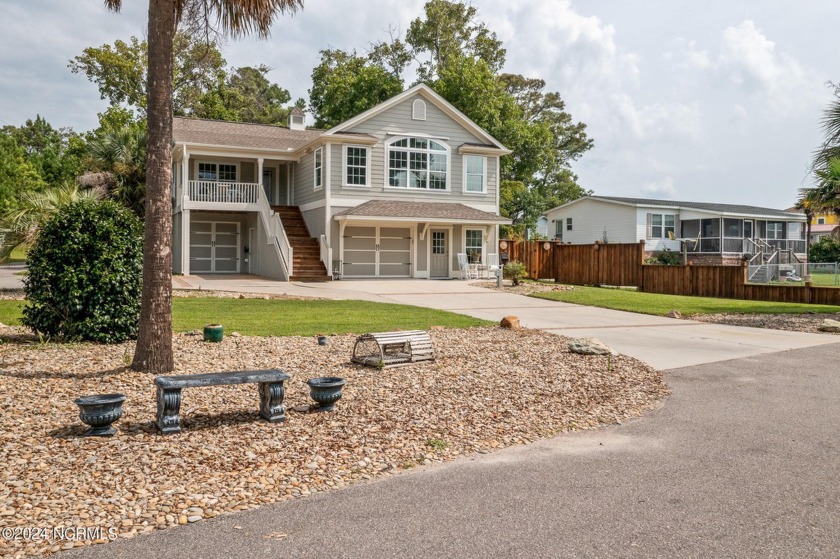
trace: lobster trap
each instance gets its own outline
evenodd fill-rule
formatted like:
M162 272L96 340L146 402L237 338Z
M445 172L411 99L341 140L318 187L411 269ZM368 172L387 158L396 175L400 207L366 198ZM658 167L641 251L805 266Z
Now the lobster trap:
M435 356L429 332L419 331L405 331L362 334L356 340L351 361L358 364L382 369L435 360Z

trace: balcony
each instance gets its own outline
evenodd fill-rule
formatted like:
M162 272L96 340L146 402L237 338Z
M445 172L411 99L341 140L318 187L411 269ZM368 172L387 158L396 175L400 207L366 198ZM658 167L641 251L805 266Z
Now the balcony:
M256 183L226 182L198 180L189 180L188 185L188 197L191 202L227 204L259 204L261 186Z

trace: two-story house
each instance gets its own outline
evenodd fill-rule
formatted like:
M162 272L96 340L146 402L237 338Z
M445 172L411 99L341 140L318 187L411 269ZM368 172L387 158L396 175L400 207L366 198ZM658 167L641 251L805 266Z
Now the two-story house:
M457 253L467 253L473 262L482 263L498 243L498 225L511 222L499 216L499 158L511 151L427 86L420 84L327 131L305 129L302 111L293 109L288 127L178 118L174 120L173 252L175 273L250 273L282 280L327 280L331 278L442 278L459 277Z

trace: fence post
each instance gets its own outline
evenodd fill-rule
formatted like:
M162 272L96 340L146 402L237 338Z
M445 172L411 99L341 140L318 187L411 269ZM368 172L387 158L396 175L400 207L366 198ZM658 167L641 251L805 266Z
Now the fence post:
M645 267L644 263L645 257L645 240L640 240L639 245L639 254L637 259L638 273L638 282L637 290L641 291L645 291Z
M744 299L746 286L748 279L749 273L748 264L748 260L742 260L741 265L741 273L739 277L739 281L736 287L736 298L740 299Z

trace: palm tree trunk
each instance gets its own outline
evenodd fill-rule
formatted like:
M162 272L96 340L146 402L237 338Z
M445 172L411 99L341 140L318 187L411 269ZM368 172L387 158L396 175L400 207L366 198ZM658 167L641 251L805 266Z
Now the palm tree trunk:
M172 344L172 253L171 249L172 223L171 201L173 40L176 28L175 6L173 0L149 0L147 109L148 135L147 155L143 279L139 333L132 368L155 373L172 371L174 367Z

